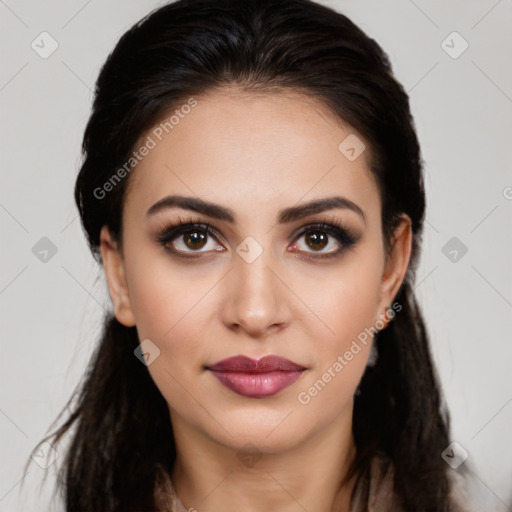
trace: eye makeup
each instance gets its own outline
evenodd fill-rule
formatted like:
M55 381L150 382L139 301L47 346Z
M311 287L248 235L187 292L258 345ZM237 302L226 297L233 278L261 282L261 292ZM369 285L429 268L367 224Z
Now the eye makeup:
M290 234L289 241L294 242L289 252L298 253L300 258L311 261L318 261L335 257L340 255L359 241L360 235L353 229L335 217L331 218L325 217L317 221L305 224ZM184 241L189 235L188 241L195 239L193 243L208 242L211 238L219 244L226 240L217 229L209 224L198 221L191 217L183 218L179 217L175 220L164 223L156 236L156 243L161 246L170 254L181 258L195 259L213 254L212 250L205 251L197 250L188 246L190 250L181 250L176 248L175 241L181 238L182 245L187 245ZM309 237L318 248L318 242L330 244L333 239L339 247L328 252L297 250L298 242L304 236ZM213 252L222 252L222 245L217 245ZM203 249L203 245L197 249Z

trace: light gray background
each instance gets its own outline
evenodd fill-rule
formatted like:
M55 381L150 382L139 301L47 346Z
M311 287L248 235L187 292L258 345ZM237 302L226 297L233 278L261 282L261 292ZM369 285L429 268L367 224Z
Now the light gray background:
M425 313L433 350L452 415L452 438L468 451L473 473L475 498L486 504L477 510L505 512L512 502L512 379L510 369L512 358L512 238L511 234L512 194L511 151L512 121L512 0L414 0L334 0L324 3L348 15L389 53L396 75L409 92L425 161L428 213L416 290ZM104 307L110 307L105 283L87 249L73 201L73 186L79 164L81 138L90 110L93 87L101 65L124 31L161 2L128 0L31 2L18 0L0 0L0 65L1 151L0 225L2 230L0 280L1 330L0 375L0 511L42 511L52 489L56 463L46 470L33 463L21 488L22 467L34 446L45 434L82 375L97 338ZM44 60L30 45L45 30L59 43L56 51ZM31 250L42 237L50 238L58 252L44 263ZM455 236L469 249L453 263L441 250ZM444 50L458 53L464 41L449 35L456 30L470 47L455 59ZM38 486L45 471L51 475L40 497Z

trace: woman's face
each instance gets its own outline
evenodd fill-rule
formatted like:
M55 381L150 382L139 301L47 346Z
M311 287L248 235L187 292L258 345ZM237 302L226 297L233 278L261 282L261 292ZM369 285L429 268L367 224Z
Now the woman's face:
M411 234L407 217L399 227L391 258L385 259L381 229L381 200L368 164L368 147L313 99L290 93L247 93L226 91L194 98L169 125L160 125L140 139L149 149L132 172L123 211L122 254L104 227L100 244L116 317L126 326L136 325L151 376L169 405L172 424L236 450L250 442L263 452L284 451L352 417L352 398L367 363L374 327L382 328L385 309L392 303L405 274L410 254ZM246 366L229 366L215 372L214 364L238 355L256 360L269 355L285 358L298 366L263 366L256 375ZM181 221L202 224L173 233L170 227ZM190 200L190 207L165 199L172 196Z

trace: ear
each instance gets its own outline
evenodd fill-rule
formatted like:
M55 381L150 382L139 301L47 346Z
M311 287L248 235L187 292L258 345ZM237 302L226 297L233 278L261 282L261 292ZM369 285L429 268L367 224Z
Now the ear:
M108 286L114 309L114 313L117 320L122 324L128 327L135 326L135 321L130 301L125 274L124 263L123 257L118 247L118 243L112 236L108 228L105 224L100 231L100 247L103 264Z
M412 225L410 217L403 213L402 218L393 233L390 252L387 256L382 276L378 313L385 315L387 310L394 300L402 284L406 274L411 255L412 247Z

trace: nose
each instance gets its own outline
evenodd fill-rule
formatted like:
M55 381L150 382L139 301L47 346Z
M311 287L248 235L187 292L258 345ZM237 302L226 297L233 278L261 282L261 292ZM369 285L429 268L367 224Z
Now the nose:
M290 321L289 297L286 293L287 288L279 277L269 256L269 251L264 251L257 259L249 263L237 255L234 257L233 268L224 281L224 293L222 313L222 320L229 329L236 331L244 332L254 338L259 338L263 339L276 332L283 329Z

